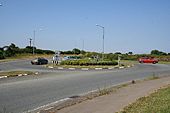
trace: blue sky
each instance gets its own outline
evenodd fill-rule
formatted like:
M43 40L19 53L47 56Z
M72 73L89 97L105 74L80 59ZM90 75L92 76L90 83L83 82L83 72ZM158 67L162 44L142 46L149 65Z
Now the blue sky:
M170 0L0 0L3 5L0 8L0 47L14 43L20 47L24 47L30 44L28 38L33 38L33 31L36 30L35 37L36 37L35 44L38 48L46 49L59 50L70 50L74 48L83 49L83 39L84 41L84 49L89 51L93 51L102 52L102 29L95 24L99 24L105 27L105 52L109 53L110 52L121 52L123 53L131 51L134 53L149 53L151 50L156 49L166 52L170 52Z

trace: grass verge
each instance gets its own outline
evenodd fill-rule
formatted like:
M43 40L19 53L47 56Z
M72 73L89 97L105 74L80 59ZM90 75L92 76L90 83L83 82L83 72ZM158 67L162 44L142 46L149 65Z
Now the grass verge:
M53 56L54 55L40 54L34 54L36 55L28 54L18 54L12 57L8 57L5 59L0 60L0 62L6 62L20 59L31 59L39 57L43 57L48 58Z
M168 61L159 61L158 65L159 64L170 64L170 62Z
M24 75L35 75L35 72L27 71L9 71L7 72L0 72L0 76L15 77L13 76Z
M150 96L146 97L139 98L136 102L131 104L124 108L124 110L119 113L170 113L170 86L169 84L166 88L160 89L156 92L151 94Z

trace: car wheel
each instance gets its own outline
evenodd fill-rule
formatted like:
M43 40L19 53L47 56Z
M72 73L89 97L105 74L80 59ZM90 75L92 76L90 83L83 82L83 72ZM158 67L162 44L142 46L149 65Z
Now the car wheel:
M156 64L156 62L153 62L153 64Z

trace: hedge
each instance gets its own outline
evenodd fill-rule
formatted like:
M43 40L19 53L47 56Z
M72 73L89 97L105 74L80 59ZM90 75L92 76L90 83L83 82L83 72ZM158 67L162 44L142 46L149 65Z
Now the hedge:
M99 62L87 60L66 60L64 61L63 61L59 64L64 65L76 65L85 66L98 65L115 65L119 64L115 61L99 61Z

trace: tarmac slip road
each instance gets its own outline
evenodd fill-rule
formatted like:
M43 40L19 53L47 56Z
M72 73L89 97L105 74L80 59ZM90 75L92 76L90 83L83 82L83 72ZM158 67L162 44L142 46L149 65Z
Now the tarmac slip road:
M170 72L170 67L169 65L165 65L157 64L156 65L150 64L139 64L134 67L125 69L118 69L107 71L57 71L49 72L42 76L38 76L34 77L33 76L17 78L10 78L10 80L0 80L0 109L6 108L8 112L16 113L20 113L35 109L38 107L66 98L77 95L101 88L107 87L136 79L141 79L146 78L153 75L153 73L156 75L168 75Z

